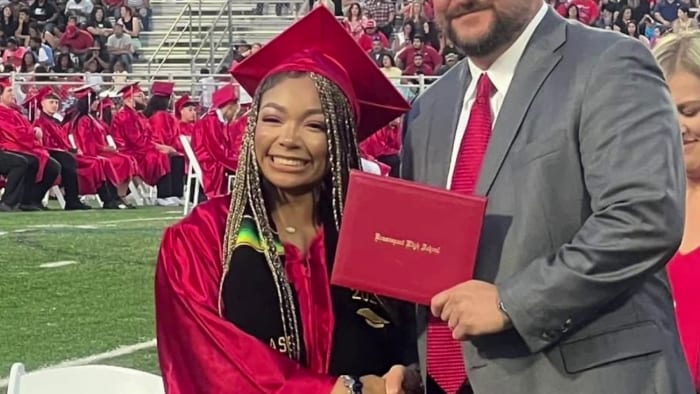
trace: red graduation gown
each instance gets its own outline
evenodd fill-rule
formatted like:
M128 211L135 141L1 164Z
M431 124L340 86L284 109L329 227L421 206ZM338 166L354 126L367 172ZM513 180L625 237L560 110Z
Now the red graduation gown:
M77 165L77 173L79 180L79 192L81 195L90 194L96 194L98 189L105 183L106 177L104 168L107 163L103 163L98 157L90 157L80 154L74 154ZM43 144L49 151L57 151L70 152L72 147L68 138L68 133L62 128L57 120L42 111L35 121L34 125L41 128L43 133Z
M170 146L176 150L179 155L184 155L184 151L179 139L181 129L179 123L180 123L174 115L166 111L158 111L148 118L149 123L152 134L152 140L158 144Z
M243 117L228 124L222 123L216 112L212 111L206 115L195 124L192 136L192 148L203 172L203 186L206 196L210 198L228 193L228 187L227 172L235 173L247 122L247 117Z
M692 375L696 390L700 393L700 308L698 304L700 300L700 247L687 254L677 254L668 265L668 272L676 307L676 313L679 330L687 361Z
M50 157L48 152L43 146L35 137L34 127L16 108L0 105L0 149L34 156L39 161L39 167L36 176L35 181L40 183L43 178L45 169Z
M140 176L147 185L155 186L161 178L170 172L170 164L169 157L156 149L155 143L152 139L152 134L148 120L142 114L127 106L123 106L115 116L112 123L112 135L118 148L122 152L134 157L139 162Z
M396 125L389 125L376 132L360 143L360 149L362 153L368 156L376 158L387 156L399 155L401 148L401 128Z
M317 363L311 362L311 369L305 368L260 340L248 334L219 315L219 296L222 273L221 257L223 253L222 247L230 199L229 195L212 199L199 206L181 222L166 230L160 251L156 272L156 315L159 358L167 393L172 394L289 394L330 393L336 379L315 368L324 369L327 359ZM327 353L329 349L320 349L319 354ZM298 275L292 273L291 280Z
M178 134L187 136L192 137L194 130L196 122L184 122L178 119ZM183 154L185 153L181 143L179 137L178 138L176 144L172 146L179 152Z
M106 160L107 163L104 168L106 178L114 185L120 185L129 180L134 176L138 174L138 165L134 158L128 155L117 152L109 152L104 150L108 145L106 140L107 128L98 120L89 115L85 115L74 121L67 124L68 131L73 134L78 148L84 156L95 157Z

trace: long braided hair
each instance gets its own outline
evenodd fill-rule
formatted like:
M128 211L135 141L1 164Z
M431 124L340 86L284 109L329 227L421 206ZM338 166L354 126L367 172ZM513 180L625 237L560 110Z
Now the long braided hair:
M282 262L276 248L276 236L269 216L270 201L265 201L264 182L254 150L254 138L262 94L288 78L300 78L308 76L314 83L319 96L325 120L328 148L329 169L317 191L317 213L329 222L324 227L326 234L329 267L335 252L335 243L342 219L342 215L349 178L349 170L360 168L360 157L356 134L356 120L350 103L346 96L334 82L316 73L291 71L275 74L267 78L258 89L255 95L244 137L234 184L224 240L223 273L220 284L222 289L236 243L244 214L252 214L262 241L265 256L276 285L284 334L290 340L288 356L299 361L301 354L300 331L292 289ZM223 317L223 303L220 296L219 311Z

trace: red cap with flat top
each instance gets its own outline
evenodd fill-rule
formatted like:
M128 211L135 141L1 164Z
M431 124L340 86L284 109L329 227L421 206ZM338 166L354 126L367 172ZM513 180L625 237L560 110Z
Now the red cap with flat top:
M45 86L39 90L34 94L26 97L22 105L23 107L27 108L32 105L37 105L46 98L51 95L58 96L54 93L52 88L48 86Z
M194 106L198 105L191 99L189 95L186 94L182 96L175 102L175 114L177 118L179 118L182 110L183 109L188 106Z
M155 96L170 97L174 91L175 83L166 81L154 81L151 87L151 94Z
M230 103L238 101L238 97L237 86L231 84L227 84L222 87L214 92L212 98L212 109L219 109Z
M74 96L75 98L79 99L90 95L95 93L95 90L93 85L84 85L71 90L71 92Z
M11 77L0 77L0 86L4 87L2 88L7 88L12 86L12 82L10 78Z
M130 98L136 95L143 93L138 81L127 85L122 88L119 92L121 95L123 100L129 99Z
M326 7L318 7L294 24L255 53L233 67L232 73L236 81L249 93L254 93L266 78L276 73L290 71L312 72L323 76L334 82L344 92L351 104L357 123L357 138L361 140L372 134L410 109L410 105L365 52Z

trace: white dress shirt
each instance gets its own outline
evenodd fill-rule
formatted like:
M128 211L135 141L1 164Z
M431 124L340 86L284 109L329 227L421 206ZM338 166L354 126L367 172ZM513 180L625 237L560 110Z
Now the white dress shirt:
M467 61L471 76L471 81L465 93L463 104L456 130L447 182L447 189L451 188L453 174L460 149L469 119L472 106L475 100L477 83L482 74L486 73L497 90L490 101L493 123L494 125L513 78L517 66L525 50L537 27L545 16L548 10L547 4L543 2L540 9L517 39L493 64L488 70L482 70L469 59Z

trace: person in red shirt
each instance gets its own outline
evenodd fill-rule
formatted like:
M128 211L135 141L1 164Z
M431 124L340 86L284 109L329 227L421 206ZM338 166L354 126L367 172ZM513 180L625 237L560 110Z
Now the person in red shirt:
M60 39L59 45L68 49L73 54L78 55L82 55L91 51L94 46L94 37L88 31L80 29L76 24L75 16L70 18L74 18L69 22L64 33Z
M395 364L413 363L417 357L411 330L415 323L410 316L415 307L329 284L350 171L360 169L358 142L405 112L410 106L326 7L318 7L234 69L233 74L244 90L255 93L231 196L216 197L199 206L184 220L165 231L157 265L155 288L158 353L166 392L170 394L316 394L385 393L385 382L382 377Z
M372 43L377 40L379 40L381 44L382 48L386 49L390 47L390 43L386 36L382 32L378 30L375 20L371 19L365 22L364 27L364 33L359 37L358 42L361 48L365 51L370 51L372 48Z
M204 193L208 199L228 193L228 177L234 175L237 169L240 149L242 142L243 130L247 122L247 117L242 117L235 121L235 117L239 110L237 87L232 84L228 84L214 92L212 99L212 109L195 124L191 142L193 150L203 172L203 185Z
M403 70L403 75L425 75L430 76L434 75L434 70L429 66L425 63L423 55L420 53L415 53L412 62Z
M578 8L579 14L579 21L589 26L595 24L600 14L600 11L598 2L594 0L570 0L568 5L574 5Z
M413 39L413 45L405 48L399 52L396 58L401 68L404 69L414 62L413 60L416 53L423 55L423 63L427 65L432 70L438 69L442 65L443 59L437 50L425 44L425 40L423 34L416 34Z

